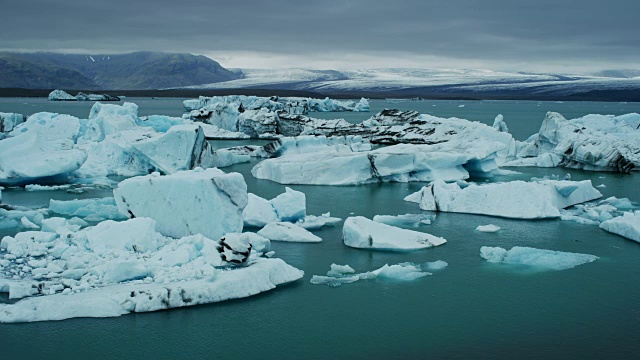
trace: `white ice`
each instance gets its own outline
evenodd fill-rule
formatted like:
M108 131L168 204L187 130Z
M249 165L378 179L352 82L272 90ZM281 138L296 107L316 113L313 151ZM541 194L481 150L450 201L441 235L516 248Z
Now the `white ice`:
M636 211L634 212L626 212L621 216L605 221L600 224L600 228L612 233L614 233L637 242L640 242L640 211Z
M265 225L257 234L273 241L296 242L322 242L321 238L313 234L309 231L297 225L287 222L273 222Z
M492 263L499 263L515 265L522 265L543 270L563 270L572 268L576 266L595 261L599 258L593 255L585 254L564 252L526 247L514 247L508 251L504 248L483 246L480 251L482 257Z
M463 189L456 183L447 184L442 181L436 181L425 187L418 192L405 197L405 201L417 202L422 210L465 213L480 214L503 217L527 219L560 217L560 210L576 204L600 198L602 194L593 187L590 180L578 181L571 181L546 180L535 182L514 181L503 183L495 183L480 185L471 185Z
M157 230L164 235L178 238L199 233L211 238L218 238L227 233L243 231L242 211L247 204L247 188L243 176L237 173L225 173L218 169L197 170L181 171L174 174L165 176L154 174L132 178L122 181L114 191L114 196L120 212L130 217L150 217L157 221Z
M350 217L346 219L343 227L343 241L345 245L356 248L401 251L409 251L427 248L444 244L447 240L426 233L403 229L370 220L364 217L359 216L355 217Z

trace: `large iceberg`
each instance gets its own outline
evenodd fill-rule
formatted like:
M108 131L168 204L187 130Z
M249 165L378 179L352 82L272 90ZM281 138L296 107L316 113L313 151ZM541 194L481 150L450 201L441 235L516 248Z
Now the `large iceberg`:
M199 234L175 239L165 237L155 231L155 222L147 218L137 218L122 222L105 221L94 227L76 231L63 226L55 228L55 232L30 231L3 238L0 247L6 254L0 274L0 291L8 293L11 299L24 299L11 304L0 304L0 323L59 320L76 317L112 317L134 312L143 312L208 303L249 296L272 289L278 285L302 278L303 272L278 259L268 259L252 249L268 250L268 241L254 234L231 233L213 240ZM6 276L13 273L20 274L17 278Z
M480 185L472 185L462 188L456 183L447 184L443 181L439 180L424 187L419 191L406 197L404 201L417 202L422 210L465 213L479 214L511 218L532 219L561 217L560 210L573 205L602 197L601 193L593 187L590 180L578 181L569 181L547 180L536 182L515 181L504 183L496 183Z
M605 221L600 224L600 228L612 233L614 233L637 242L640 242L640 211L636 211L634 212L626 212L621 216Z
M154 174L132 178L122 181L114 191L115 200L121 213L131 217L149 217L157 221L157 230L164 235L178 238L199 233L210 238L218 238L227 233L241 232L243 228L242 212L248 201L246 184L242 175L237 173L227 173L214 168L205 170L180 171L168 176Z
M263 160L252 169L253 176L260 179L267 179L283 184L342 185L363 184L379 182L397 182L445 180L449 181L468 178L470 174L485 175L499 168L496 163L497 154L503 147L501 143L478 140L471 143L446 142L432 145L417 145L401 144L369 151L316 151L312 153L304 153Z
M544 119L539 132L519 146L518 156L524 158L529 157L552 156L558 160L555 165L588 170L598 170L628 172L640 166L640 114L633 113L619 116L605 115L589 115L569 121L557 113L549 111ZM554 164L547 161L542 161L542 165Z
M483 246L480 251L481 257L492 263L499 263L515 265L522 265L531 267L542 270L563 270L568 269L597 260L597 256L586 254L564 252L526 247L514 247L508 251L504 248Z
M72 173L82 165L87 157L86 152L74 148L74 144L80 130L80 119L67 115L61 115L50 113L38 113L29 117L27 121L14 128L7 138L0 141L0 185L19 185L39 181L59 181Z
M345 245L356 248L401 251L409 251L427 248L441 245L447 242L445 239L421 232L403 229L370 220L364 217L358 216L356 217L350 217L346 219L343 228L343 241Z

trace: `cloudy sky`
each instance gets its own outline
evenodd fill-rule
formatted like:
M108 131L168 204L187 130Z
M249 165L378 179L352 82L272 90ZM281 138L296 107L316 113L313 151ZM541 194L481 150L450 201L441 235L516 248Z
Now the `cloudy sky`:
M640 1L636 0L536 0L412 0L378 1L352 0L332 1L246 0L242 1L208 0L126 0L93 1L81 0L3 0L0 50L49 51L84 53L115 53L142 50L185 52L207 55L227 67L345 69L387 67L481 68L524 71L585 71L605 69L640 68Z

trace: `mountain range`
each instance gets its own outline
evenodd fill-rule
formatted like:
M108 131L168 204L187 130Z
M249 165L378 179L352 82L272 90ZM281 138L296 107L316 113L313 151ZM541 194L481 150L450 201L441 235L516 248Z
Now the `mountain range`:
M640 101L640 70L606 70L590 74L573 74L516 72L475 69L431 69L397 68L351 70L269 69L227 69L208 57L181 53L141 52L111 55L90 55L47 53L18 53L0 52L0 93L15 91L6 88L29 89L97 90L146 91L148 96L191 96L195 93L212 94L257 92L309 92L337 97L397 97L504 99ZM145 96L139 92L131 95Z
M0 52L0 88L11 88L85 90L112 89L125 90L156 89L172 87L182 87L233 80L240 76L223 67L215 61L207 57L180 53L140 52L110 55L82 55L39 52L35 53L18 53Z

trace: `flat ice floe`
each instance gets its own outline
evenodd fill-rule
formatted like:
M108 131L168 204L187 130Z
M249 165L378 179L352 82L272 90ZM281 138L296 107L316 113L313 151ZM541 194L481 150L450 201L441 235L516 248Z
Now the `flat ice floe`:
M132 217L150 217L157 221L157 230L164 235L178 238L200 233L210 238L218 238L227 233L243 231L242 211L248 203L247 187L242 175L238 173L225 173L218 169L197 170L181 171L171 175L163 176L156 174L131 178L120 182L114 192L115 200L121 213Z
M354 269L347 265L342 265L332 264L326 276L319 275L315 275L311 278L310 283L318 285L326 285L335 287L361 280L365 280L376 279L386 281L393 281L404 282L411 281L433 274L426 270L436 271L444 269L448 264L443 261L439 260L434 262L429 262L422 264L417 264L408 262L391 265L386 264L382 267L375 270L362 273L356 273Z
M502 229L498 226L493 224L489 224L487 225L478 225L480 226L476 227L476 231L483 232L492 233L497 232Z
M447 242L445 239L425 233L400 228L373 221L361 216L351 217L346 219L343 228L343 241L345 245L356 248L401 251L409 251L423 249L441 245Z
M199 234L176 239L165 237L155 231L156 222L148 218L136 218L122 222L107 221L82 230L70 230L68 226L61 226L51 230L56 232L34 231L19 233L14 237L3 237L0 248L6 252L0 268L0 291L8 292L11 299L25 298L13 304L0 304L0 322L21 322L59 320L75 317L112 317L134 312L143 312L208 303L249 296L272 289L277 285L301 279L303 272L278 259L261 258L262 252L269 250L269 241L254 234L229 233L214 241Z
M462 189L457 183L448 184L443 181L436 181L424 187L419 191L406 197L404 201L417 202L422 210L465 213L479 214L511 218L532 219L561 217L560 210L573 205L602 197L601 193L593 187L590 180L580 181L569 181L545 180L536 182L512 181L512 182L477 185L472 184Z
M597 256L586 254L564 252L526 247L514 247L509 250L499 247L491 247L483 246L480 251L480 256L489 262L516 265L523 265L542 270L564 270L568 269L597 260Z
M388 215L375 215L372 220L392 226L401 226L418 228L418 227L431 224L431 222L435 220L436 216L435 214L406 214L402 215L398 215L394 216Z
M637 242L640 242L640 211L636 211L634 212L627 212L620 216L605 221L600 224L600 228L612 233L614 233Z

